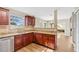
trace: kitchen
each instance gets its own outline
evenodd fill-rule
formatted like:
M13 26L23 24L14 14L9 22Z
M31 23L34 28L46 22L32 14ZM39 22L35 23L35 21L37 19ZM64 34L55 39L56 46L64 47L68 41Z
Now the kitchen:
M72 16L72 12L76 9L74 8L65 8L64 10L64 7L57 8L53 7L54 8L50 7L49 8L41 7L28 7L30 8L24 7L0 7L0 52L71 52L75 51L73 49L73 41L71 37L72 37L72 36L70 29L72 29L70 25L72 22L70 23L70 17ZM68 11L66 12L70 12L69 14L64 16L63 14L62 18L60 15L64 12L64 14L67 9ZM62 13L58 14L60 10L63 10ZM44 18L41 17L41 18L37 16L43 16ZM47 20L42 20L45 18ZM67 20L62 20L62 19L66 19ZM58 19L60 16L60 20ZM46 16L43 15L47 14L46 15ZM35 16L34 14L35 12ZM48 19L47 17L48 15ZM68 17L69 19L67 19ZM67 15L67 18L66 17Z

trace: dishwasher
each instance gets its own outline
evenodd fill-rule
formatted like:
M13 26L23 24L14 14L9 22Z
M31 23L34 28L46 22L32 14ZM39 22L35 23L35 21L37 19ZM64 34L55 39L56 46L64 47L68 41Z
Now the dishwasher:
M12 36L10 37L8 37L0 38L0 52L13 52L14 50L14 37Z

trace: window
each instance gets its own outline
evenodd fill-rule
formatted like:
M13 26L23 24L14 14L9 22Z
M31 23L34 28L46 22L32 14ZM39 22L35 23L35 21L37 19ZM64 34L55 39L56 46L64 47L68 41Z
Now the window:
M14 15L10 15L10 25L22 26L24 26L24 19L22 17Z

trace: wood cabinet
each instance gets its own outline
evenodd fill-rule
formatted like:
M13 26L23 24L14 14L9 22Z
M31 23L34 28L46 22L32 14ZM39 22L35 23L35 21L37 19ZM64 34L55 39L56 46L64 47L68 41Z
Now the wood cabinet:
M38 33L26 33L28 34L16 35L14 38L14 45L15 51L22 48L22 47L26 46L34 41L34 42L42 45L50 48L55 49L55 45L56 47L55 42L55 35L46 34Z
M29 33L27 34L23 34L23 38L22 36L23 40L23 46L25 46L31 43L32 43L33 37L33 33Z
M36 17L32 16L32 21L31 22L32 26L35 26L35 18Z
M32 43L33 37L33 33L26 33L28 34L16 35L14 38L14 47L15 49L14 50L16 51L22 48L23 47L28 45L28 44Z
M55 35L49 35L48 43L48 47L54 49L55 49L55 44L56 46L55 41Z
M25 16L25 26L34 26L35 24L35 17L33 16Z
M35 38L35 43L37 43L50 48L53 49L55 49L55 45L56 47L55 42L55 35L45 34L40 33L36 33L34 34Z
M9 11L10 10L6 9L0 7L0 25L8 25L9 23Z
M29 33L27 34L28 38L28 44L32 43L33 39L33 33Z
M43 45L48 47L52 49L55 49L55 35L45 34L43 34L43 39L42 37L43 41Z
M14 37L14 49L15 51L23 47L23 44L22 35L17 35L15 36Z
M35 33L35 42L39 44L43 44L42 35L41 33Z
M43 41L43 45L45 46L48 46L49 35L47 34L43 34L43 39L42 37Z
M23 46L29 45L28 44L28 42L29 38L27 34L23 34Z

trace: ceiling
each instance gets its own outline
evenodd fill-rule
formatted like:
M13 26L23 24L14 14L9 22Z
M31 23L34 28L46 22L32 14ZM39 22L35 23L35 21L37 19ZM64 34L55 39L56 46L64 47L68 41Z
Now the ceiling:
M54 10L57 9L58 11L58 19L67 19L71 17L72 13L73 12L75 8L73 7L11 7L12 9L20 11L30 15L32 15L36 17L40 18L44 20L53 20L54 18Z

